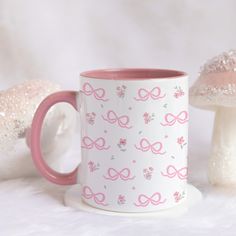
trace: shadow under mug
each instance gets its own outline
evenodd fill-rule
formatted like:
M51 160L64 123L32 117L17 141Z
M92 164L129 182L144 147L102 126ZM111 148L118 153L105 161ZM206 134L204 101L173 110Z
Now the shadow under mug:
M54 183L64 185L71 185L79 183L81 187L81 197L84 202L93 207L110 211L125 212L149 212L174 207L186 199L187 177L187 152L188 130L188 77L186 73L174 70L158 69L108 69L83 72L80 77L80 91L66 91L58 92L48 96L39 106L34 116L32 124L30 142L32 157L37 168L43 177ZM40 146L40 137L43 120L50 107L59 102L66 102L72 105L80 114L81 131L81 163L73 172L64 174L56 172L47 165L43 159Z

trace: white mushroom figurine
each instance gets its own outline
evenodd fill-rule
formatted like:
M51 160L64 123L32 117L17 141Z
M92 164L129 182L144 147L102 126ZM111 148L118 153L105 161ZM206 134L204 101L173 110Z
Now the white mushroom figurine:
M210 183L215 185L224 186L236 186L236 50L230 50L219 55L209 60L201 69L199 77L192 87L190 89L190 104L199 108L211 110L215 111L215 120L212 141L212 147L209 160L208 173Z
M30 128L34 114L38 106L44 98L51 94L60 90L60 86L47 80L32 79L16 85L6 90L0 91L0 173L0 180L7 179L30 176L38 174L33 164L29 147ZM74 132L76 124L76 118L75 111L66 104L60 104L51 108L48 113L43 124L41 140L42 151L48 164L50 165L59 166L59 158L68 148Z

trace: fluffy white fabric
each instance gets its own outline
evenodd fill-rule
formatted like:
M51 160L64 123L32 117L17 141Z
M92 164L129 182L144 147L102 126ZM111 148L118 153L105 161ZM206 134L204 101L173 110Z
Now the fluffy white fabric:
M203 192L204 198L202 202L191 208L185 216L177 219L136 219L111 216L98 215L81 212L63 206L63 195L66 187L55 186L43 180L35 179L22 179L7 181L0 183L0 221L1 235L8 236L21 236L30 235L34 236L49 235L55 235L59 236L68 235L98 236L123 235L135 236L142 235L212 235L217 232L220 235L235 235L236 227L235 221L236 209L236 192L231 190L227 191L210 187L207 183L206 177L205 164L206 152L199 152L192 150L189 155L196 157L191 159L190 164L190 169L191 181ZM198 156L202 156L201 161ZM198 143L201 145L206 143ZM73 153L68 153L69 156Z
M192 81L196 78L199 67L206 59L231 48L235 48L236 36L235 25L236 17L235 12L236 4L234 0L221 1L157 0L144 1L140 0L102 0L98 1L88 0L47 0L0 0L0 89L4 89L27 78L42 78L49 79L61 84L66 89L78 89L77 79L79 72L88 69L110 67L156 67L181 69L189 72ZM213 114L191 108L190 136L189 143L190 181L202 191L204 196L203 201L190 210L188 214L178 219L169 220L151 219L131 219L103 216L77 212L62 205L65 187L56 186L41 179L19 179L0 182L0 235L6 236L65 235L105 236L110 235L207 235L236 235L235 219L236 215L236 195L234 190L221 190L208 186L206 175L207 158L209 153L213 119ZM76 142L68 153L60 161L66 170L71 169L78 160L79 153ZM4 161L0 159L0 165L5 166Z

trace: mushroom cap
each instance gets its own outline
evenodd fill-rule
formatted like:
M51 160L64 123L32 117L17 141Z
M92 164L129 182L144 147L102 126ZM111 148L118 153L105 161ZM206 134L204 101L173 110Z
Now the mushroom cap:
M196 81L190 89L189 93L190 95L190 104L197 107L204 109L211 110L215 110L218 106L231 107L236 107L236 50L230 50L212 58L209 60L201 67L198 79Z
M58 85L46 80L33 79L31 80L27 80L21 84L16 85L6 90L0 92L0 151L6 150L8 148L12 148L12 146L17 139L24 135L26 129L30 127L34 114L38 106L43 99L52 93L60 90L59 84Z

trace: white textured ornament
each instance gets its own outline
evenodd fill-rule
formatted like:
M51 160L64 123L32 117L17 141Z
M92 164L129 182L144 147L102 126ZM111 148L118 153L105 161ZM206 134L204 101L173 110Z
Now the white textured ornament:
M189 184L187 186L187 197L185 201L184 201L180 204L174 207L165 210L161 210L156 212L140 213L128 213L116 212L108 211L92 207L82 201L81 196L81 189L80 185L76 185L72 187L65 193L64 200L65 205L81 211L98 214L109 215L114 216L135 217L145 218L147 217L168 218L173 218L178 217L186 213L189 209L191 207L198 203L198 202L202 200L202 195L200 191L195 187Z
M212 148L210 157L209 162L209 179L212 184L221 185L231 187L233 186L236 187L236 127L235 123L236 113L236 109L232 108L222 107L216 111L213 136L212 139Z
M29 148L27 144L27 138L30 134L30 128L33 116L38 106L43 99L52 93L60 90L59 85L53 83L45 80L28 80L7 90L0 92L0 158L1 162L0 167L0 179L6 179L29 176L35 175L37 172L33 165ZM41 137L43 151L47 162L51 165L58 166L59 156L67 149L74 131L76 120L75 112L68 105L60 104L51 109L48 114L43 125L42 138Z
M236 50L229 50L228 52L224 52L212 58L205 63L200 69L200 74L205 74L221 72L236 72Z
M208 174L210 182L215 185L225 186L229 187L236 186L236 127L235 123L236 115L236 50L232 50L228 52L225 52L209 60L202 68L198 79L190 89L190 103L194 106L204 109L207 109L215 111L215 119L213 136L212 141L212 149L209 161L209 170Z
M230 50L230 51L222 53L216 56L209 60L201 67L198 79L196 81L190 89L189 93L190 95L190 103L195 106L203 109L207 109L214 110L220 106L231 107L235 107L236 101L236 50Z
M7 90L0 93L0 131L1 129L0 138L0 151L7 151L11 149L17 139L25 136L25 133L28 127L29 128L31 124L32 118L37 107L42 100L48 95L59 90L59 86L47 81L41 80L30 80L15 86Z

